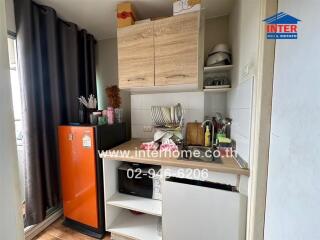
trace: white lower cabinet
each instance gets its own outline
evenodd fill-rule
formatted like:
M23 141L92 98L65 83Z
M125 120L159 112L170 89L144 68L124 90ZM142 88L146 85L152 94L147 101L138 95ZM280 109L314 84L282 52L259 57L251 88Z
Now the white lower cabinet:
M162 227L164 240L225 240L240 240L245 239L246 205L246 197L242 194L224 189L229 185L211 183L173 177L170 177L163 181L163 213L162 217L163 225Z
M117 171L122 161L103 160L104 182L105 216L106 230L117 236L117 240L119 237L137 240L240 240L245 239L246 207L246 196L236 191L228 191L235 188L238 183L238 175L212 172L208 172L208 177L205 182L196 180L192 177L188 176L188 169L172 167L162 166L162 170L170 174L162 178L162 201L118 193L118 178ZM180 175L186 175L187 178L181 178ZM137 215L134 211L142 213Z

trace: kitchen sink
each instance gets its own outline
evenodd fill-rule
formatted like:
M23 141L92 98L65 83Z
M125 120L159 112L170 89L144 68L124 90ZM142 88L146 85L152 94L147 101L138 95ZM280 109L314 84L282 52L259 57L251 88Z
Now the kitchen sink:
M216 149L215 147L209 148L211 147L195 146L183 146L180 150L180 155L178 159L179 160L199 161L200 162L207 162L222 163L220 157L215 157L213 153Z

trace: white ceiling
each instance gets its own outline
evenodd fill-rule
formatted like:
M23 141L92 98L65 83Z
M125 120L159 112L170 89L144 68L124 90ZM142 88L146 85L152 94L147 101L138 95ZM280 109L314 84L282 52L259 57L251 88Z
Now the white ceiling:
M80 28L84 28L89 32L93 34L97 40L111 38L116 36L116 4L125 0L34 0L38 3L49 6L55 9L59 17L63 19L77 24ZM143 19L153 17L168 16L172 16L172 4L173 0L131 0L133 3L135 12L138 19ZM209 18L226 15L230 13L232 6L233 0L203 0L203 5L206 11L206 18Z

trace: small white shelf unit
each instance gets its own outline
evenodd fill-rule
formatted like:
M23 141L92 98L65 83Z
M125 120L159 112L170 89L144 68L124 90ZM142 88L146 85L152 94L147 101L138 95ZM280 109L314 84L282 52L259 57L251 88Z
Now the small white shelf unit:
M218 74L220 74L220 75L225 73L228 77L230 82L230 71L233 67L233 65L220 65L222 66L218 66L204 67L204 80L205 82L206 78L214 76ZM205 83L203 91L206 92L218 92L216 93L222 92L226 92L230 90L231 90L231 85L227 85L211 86L205 86Z
M229 85L223 85L219 86L210 86L210 87L208 86L203 89L204 92L226 92L231 90L231 86Z
M151 240L162 240L161 227L161 218L154 216L146 214L140 215L135 215L127 210L121 212L108 229L112 233L118 234L132 239Z
M150 199L141 197L138 197L130 195L118 193L115 193L111 198L111 199L107 201L107 204L110 205L123 208L140 212L156 216L162 216L162 202L159 200Z
M124 162L118 161L103 160L104 184L105 214L106 231L132 239L145 240L162 240L162 201L158 200L140 197L119 193L118 188L118 167ZM141 214L136 214L131 211L141 212Z

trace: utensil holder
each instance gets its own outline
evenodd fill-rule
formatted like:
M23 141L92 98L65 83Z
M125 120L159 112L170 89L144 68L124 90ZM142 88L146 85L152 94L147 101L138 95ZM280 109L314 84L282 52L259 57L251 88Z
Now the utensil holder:
M86 124L90 124L90 115L94 112L98 110L95 108L84 108L84 114L85 112L84 117L85 115L84 122Z

